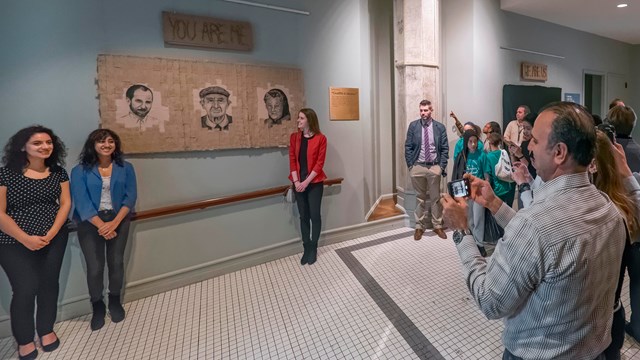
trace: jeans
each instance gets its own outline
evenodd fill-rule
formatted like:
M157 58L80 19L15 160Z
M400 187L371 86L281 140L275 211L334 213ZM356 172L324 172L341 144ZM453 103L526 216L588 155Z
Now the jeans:
M108 267L109 289L109 294L119 296L123 287L124 281L124 253L126 246L130 224L129 218L124 218L116 229L117 236L111 240L107 240L98 234L98 230L90 221L84 221L78 224L78 236L80 245L85 258L87 269L87 280L91 303L103 300L104 282L105 252L106 249L106 262ZM100 211L97 215L105 222L113 220L117 214L110 209L109 211Z
M318 183L310 183L303 192L295 192L296 201L300 217L300 223L302 240L304 244L313 243L317 244L321 231L321 204L324 187L323 181Z
M59 275L68 239L68 229L66 223L48 245L37 251L32 251L19 243L11 245L0 245L0 264L6 273L12 288L13 294L10 307L10 317L12 332L18 345L26 345L34 341L34 328L40 337L52 333L57 314L57 305L59 290ZM34 315L36 303L37 307L36 321L34 327Z

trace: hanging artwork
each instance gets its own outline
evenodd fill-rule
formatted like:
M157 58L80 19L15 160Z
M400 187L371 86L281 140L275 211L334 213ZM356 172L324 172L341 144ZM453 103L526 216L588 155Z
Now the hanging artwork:
M184 60L108 55L98 55L98 86L101 127L112 129L119 133L127 153L149 153L240 148L288 147L289 133L296 131L296 124L291 115L304 106L303 79L301 69L241 64L222 63L199 60Z

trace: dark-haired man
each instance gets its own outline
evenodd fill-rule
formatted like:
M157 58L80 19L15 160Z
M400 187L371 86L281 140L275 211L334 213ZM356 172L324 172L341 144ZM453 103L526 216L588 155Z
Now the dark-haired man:
M488 182L470 176L473 200L490 209L499 224L505 228L505 235L498 243L489 264L479 253L472 236L468 235L466 200L461 198L443 197L445 223L454 229L454 241L462 262L463 270L469 290L481 311L490 319L504 319L503 341L505 346L503 359L604 359L603 353L610 343L615 294L626 237L623 217L608 197L604 196L590 183L586 170L594 156L596 136L592 118L585 108L573 103L561 102L551 104L541 112L535 122L529 147L531 158L539 177L545 182L536 191L534 201L528 208L515 212L495 196Z
M415 227L414 240L420 240L425 229L433 227L435 233L442 239L446 239L442 223L442 206L440 200L441 179L446 176L446 169L449 153L449 148L446 130L444 125L434 120L431 116L433 109L430 100L422 100L419 105L420 118L411 122L408 128L405 144L405 158L411 178L412 184L416 192Z

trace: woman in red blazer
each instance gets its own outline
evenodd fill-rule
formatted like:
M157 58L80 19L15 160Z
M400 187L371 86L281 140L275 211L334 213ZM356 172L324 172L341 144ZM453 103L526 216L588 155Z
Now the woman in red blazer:
M300 216L301 233L304 249L301 264L312 264L316 262L318 241L321 229L321 203L323 192L323 182L326 178L323 168L325 160L327 141L325 136L320 132L318 118L314 110L307 108L302 108L299 113L297 119L298 131L291 134L289 150L290 168L289 180L294 183L296 200Z

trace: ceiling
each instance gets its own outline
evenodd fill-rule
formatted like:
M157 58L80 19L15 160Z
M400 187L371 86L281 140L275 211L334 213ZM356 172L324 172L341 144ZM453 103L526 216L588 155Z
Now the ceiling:
M583 31L632 44L640 44L640 0L501 0L501 9ZM628 3L627 8L616 8L618 3Z

